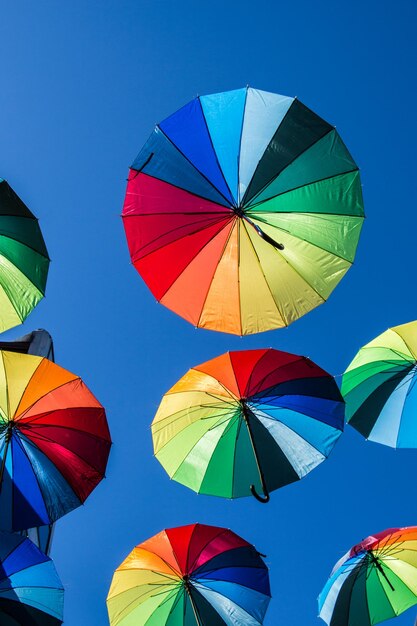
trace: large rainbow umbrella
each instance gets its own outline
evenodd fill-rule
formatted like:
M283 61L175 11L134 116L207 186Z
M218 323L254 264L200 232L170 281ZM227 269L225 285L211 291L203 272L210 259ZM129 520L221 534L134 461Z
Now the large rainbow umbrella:
M2 626L57 626L63 622L63 601L64 591L51 559L42 552L28 539L17 534L0 532L0 622Z
M319 597L319 616L330 626L370 626L396 616L417 603L417 526L407 528L389 529L369 537L351 549L335 566L327 583Z
M137 546L117 569L113 578L107 601L111 626L243 626L261 626L270 600L268 569L255 548L230 530L206 525L194 524L189 526L167 529Z
M361 433L367 439L397 448L417 448L417 394L415 390L417 361L417 321L390 328L360 350L345 372L341 387L346 403L346 414L348 423Z
M344 404L334 378L307 358L271 349L230 352L193 368L170 389L163 398L153 422L152 429L155 455L171 478L200 493L235 498L252 494L262 501L268 501L270 491L300 479L326 459L342 432L344 420Z
M157 126L131 167L123 211L123 219L132 262L158 301L196 326L241 335L284 327L326 300L353 262L364 216L361 186L358 168L336 130L297 99L248 88L196 98Z
M4 179L0 179L0 333L22 323L33 309L44 296L49 265L49 257L37 219Z
M78 376L73 374L45 358L12 352L0 351L0 527L7 530L23 530L52 523L71 510L81 505L104 476L111 443L104 409Z

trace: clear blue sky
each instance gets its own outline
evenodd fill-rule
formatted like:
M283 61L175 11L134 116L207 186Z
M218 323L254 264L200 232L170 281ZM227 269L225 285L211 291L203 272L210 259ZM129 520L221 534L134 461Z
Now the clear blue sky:
M266 626L318 626L316 598L336 560L357 540L387 527L417 524L416 451L396 451L366 442L349 426L329 459L302 481L275 492L268 507L249 499L232 502L197 495L169 479L153 456L149 426L162 395L189 367L231 349L272 347L306 355L334 374L341 374L360 346L390 326L417 318L415 278L417 193L416 188L416 4L411 0L338 2L326 0L292 2L232 0L148 0L2 1L0 14L1 114L0 171L40 219L52 261L47 296L23 326L5 334L11 338L41 326L54 336L57 362L81 375L107 409L114 444L108 468L108 477L82 507L57 524L53 556L66 589L65 625L70 626L101 626L107 623L105 600L112 573L132 547L163 528L197 521L231 527L268 555L273 595ZM246 86L298 97L327 120L335 124L361 168L367 217L355 265L326 303L287 329L242 339L195 329L156 303L130 264L120 216L128 167L155 124L196 95ZM413 624L417 608L397 619L397 626Z

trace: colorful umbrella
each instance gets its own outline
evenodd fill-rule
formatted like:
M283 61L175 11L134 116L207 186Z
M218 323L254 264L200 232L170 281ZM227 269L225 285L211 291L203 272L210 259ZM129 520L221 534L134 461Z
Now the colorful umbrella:
M152 425L155 455L166 470L170 477L198 492L232 498L247 496L252 492L260 501L268 501L270 491L298 480L303 477L327 457L343 430L344 404L334 378L307 358L271 349L227 353L192 369L164 396ZM257 495L261 488L265 496Z
M369 626L394 617L417 603L417 526L408 528L390 529L369 537L351 549L336 565L327 583L319 597L319 616L330 626Z
M68 512L82 504L95 487L103 478L111 443L104 409L78 376L41 357L4 351L0 351L0 525L3 529L18 530L49 524Z
M285 326L325 301L353 262L364 215L361 187L358 168L335 129L296 99L248 88L196 98L157 126L131 167L123 211L124 224L132 262L158 301L196 326L241 335L259 332Z
M268 569L255 548L230 530L197 524L165 530L136 547L115 572L107 600L111 626L235 626L258 626L262 624L270 599Z
M0 332L22 323L33 309L44 296L49 265L49 256L37 220L31 212L11 188L6 181L0 179L0 320Z
M0 622L2 626L57 626L63 622L63 601L64 591L51 559L40 551L30 540L16 534L0 532Z
M345 397L347 421L366 438L392 447L417 448L417 394L415 390L417 358L417 322L410 322L387 330L360 350L345 372L342 383L342 393Z

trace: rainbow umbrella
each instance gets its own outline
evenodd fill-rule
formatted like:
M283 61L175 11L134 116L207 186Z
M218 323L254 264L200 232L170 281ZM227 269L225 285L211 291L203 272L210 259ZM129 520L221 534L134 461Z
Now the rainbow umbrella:
M64 590L51 559L39 550L30 540L17 534L0 532L0 622L2 626L57 626L63 622L63 602Z
M353 262L364 215L359 170L335 129L297 99L248 88L196 98L157 126L131 167L122 215L132 262L158 301L196 326L219 331L244 335L286 326L327 299Z
M330 626L370 626L398 615L410 607L417 604L417 526L408 528L390 529L369 537L351 549L335 566L327 583L319 597L319 616Z
M111 626L234 626L258 626L262 624L270 599L268 569L255 548L230 530L206 525L195 524L165 530L136 547L115 572L107 599L107 603Z
M346 414L348 423L361 433L367 439L393 447L417 448L417 394L415 390L417 358L417 322L411 322L387 330L362 348L348 367L344 375L341 388L346 402Z
M47 250L36 218L4 179L0 179L0 321L0 333L22 323L33 309L44 296L49 265L49 259Z
M323 461L329 454L342 432L344 419L344 403L333 377L307 358L271 349L230 352L193 368L171 388L163 398L153 422L152 429L155 455L171 478L200 493L235 498L252 494L261 501L268 501L270 491L300 479Z
M90 493L103 478L111 443L104 409L80 378L45 358L12 352L0 351L0 527L7 530L21 530L49 524L83 503Z

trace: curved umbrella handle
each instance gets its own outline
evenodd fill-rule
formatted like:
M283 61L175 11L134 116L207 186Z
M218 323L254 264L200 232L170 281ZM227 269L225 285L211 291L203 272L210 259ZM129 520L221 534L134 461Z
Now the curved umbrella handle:
M253 496L260 502L265 504L269 502L270 498L270 495L264 484L263 487L264 494L263 496L258 494L254 485L253 484L250 486L250 490Z

